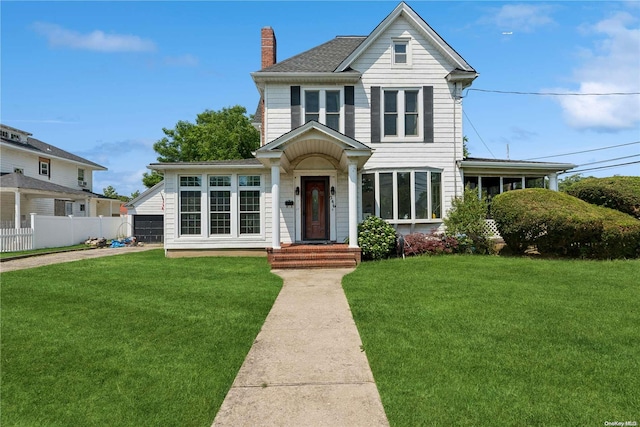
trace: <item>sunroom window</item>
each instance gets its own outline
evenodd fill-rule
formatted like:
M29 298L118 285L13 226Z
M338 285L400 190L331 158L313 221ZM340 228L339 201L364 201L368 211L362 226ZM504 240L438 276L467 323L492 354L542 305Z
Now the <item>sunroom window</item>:
M389 172L385 171L362 174L362 219L372 215L376 215L391 222L419 222L442 218L442 174L438 171L395 171Z

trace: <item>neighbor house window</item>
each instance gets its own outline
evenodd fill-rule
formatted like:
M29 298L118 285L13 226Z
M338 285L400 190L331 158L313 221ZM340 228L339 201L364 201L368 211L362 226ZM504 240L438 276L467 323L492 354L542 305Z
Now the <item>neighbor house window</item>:
M85 181L85 170L80 168L77 170L78 174L77 172L78 177L78 181Z
M362 218L372 215L376 215L391 222L416 222L442 218L442 173L438 171L395 171L391 172L378 172L363 174L361 191L362 197Z
M201 176L182 176L179 178L180 182L180 234L183 235L201 235L201 229L201 180Z
M404 138L419 137L420 122L421 116L420 112L422 107L420 101L420 90L416 89L407 89L403 90L397 89L389 89L383 91L383 135L386 139L395 137Z
M256 234L260 233L260 222L261 178L260 174L253 176L239 176L239 204L240 226L240 234Z
M79 207L80 212L84 212L86 211L86 207L85 204L80 204Z
M313 120L323 124L337 131L341 130L341 121L343 99L342 98L342 91L338 90L304 90L304 111L305 123Z
M209 195L210 217L210 235L229 235L231 232L231 176L209 176Z
M42 175L46 176L50 176L50 159L43 158L39 158L39 174Z

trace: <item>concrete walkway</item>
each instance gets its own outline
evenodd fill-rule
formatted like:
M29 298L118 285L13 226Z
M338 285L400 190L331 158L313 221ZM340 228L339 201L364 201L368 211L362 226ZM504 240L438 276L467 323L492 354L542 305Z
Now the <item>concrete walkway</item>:
M62 252L58 253L34 256L26 258L5 261L0 263L0 272L5 272L26 269L48 265L94 258L130 253L162 248L162 245L146 245L144 246L139 246L116 248L105 248L77 251Z
M284 285L241 368L214 421L214 426L389 426L365 353L361 349L361 340L351 314L341 283L341 278L353 269L324 269L320 270L273 270L284 279Z

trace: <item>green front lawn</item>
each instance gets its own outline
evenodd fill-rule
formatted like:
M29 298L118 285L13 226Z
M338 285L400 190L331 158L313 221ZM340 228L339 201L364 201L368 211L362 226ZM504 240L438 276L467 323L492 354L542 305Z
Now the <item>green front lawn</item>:
M640 281L640 261L557 261L475 256L439 256L388 260L361 264L356 271L344 278L343 284L391 426L444 425L494 426L512 425L569 426L604 425L605 421L640 421Z
M270 273L266 258L198 258L166 259L161 249L152 251L115 256L5 273L1 274L2 392L0 425L77 426L167 426L210 425L264 321L281 287L282 279Z
M79 244L77 245L67 246L63 247L47 248L37 249L25 251L5 252L0 252L0 259L8 258L12 258L18 256L27 255L48 254L46 253L64 252L76 250L93 249L84 244Z

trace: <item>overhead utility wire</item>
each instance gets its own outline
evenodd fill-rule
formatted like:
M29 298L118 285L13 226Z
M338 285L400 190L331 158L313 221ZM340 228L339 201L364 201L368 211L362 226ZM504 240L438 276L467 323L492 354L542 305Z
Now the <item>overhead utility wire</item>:
M482 143L489 152L493 157L495 159L496 157L489 148L484 141L473 124L464 110L463 109L463 113L469 123Z
M575 152L548 156L534 158L524 159L527 160L533 160L544 159L548 158L566 156L575 154L579 154L603 150L613 148L632 145L636 144L640 144L640 141L637 141L628 143L609 146L595 149L579 151Z
M571 170L563 172L564 173L569 173L576 174L588 171L607 169L616 167L629 165L636 164L640 163L640 161L634 161L636 162L631 162L618 164L614 165L604 166L579 170Z
M524 95L551 96L619 96L640 95L640 92L619 92L597 93L587 93L565 92L533 92L513 91L491 90L474 88L470 88L466 90L466 93L473 91L489 93L507 94ZM463 95L464 98L467 95Z
M576 167L581 167L591 165L604 163L625 159L632 158L640 156L640 154L634 154L636 155L625 156L611 159L598 161L594 162L586 163L579 165Z

